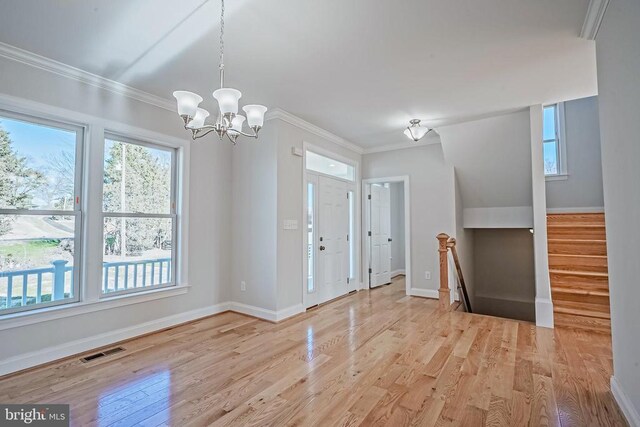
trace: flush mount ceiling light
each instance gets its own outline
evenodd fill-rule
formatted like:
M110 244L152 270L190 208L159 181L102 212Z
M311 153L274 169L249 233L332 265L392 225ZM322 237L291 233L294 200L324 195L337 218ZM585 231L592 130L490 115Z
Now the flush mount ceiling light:
M246 105L242 108L246 115L246 121L253 133L246 133L242 131L245 117L238 114L238 108L239 100L242 96L239 90L224 87L224 0L221 0L220 33L220 61L219 65L220 81L220 88L214 91L212 95L218 101L219 113L215 124L205 124L206 118L210 115L208 111L197 106L204 100L200 95L186 91L174 91L173 95L177 101L178 113L183 120L185 129L191 131L193 140L200 138L212 132L216 132L221 140L225 135L235 144L239 135L258 139L259 131L263 125L266 107L261 105Z
M428 133L434 130L420 125L421 120L414 119L410 121L410 125L404 130L404 134L409 138L416 142L426 135Z

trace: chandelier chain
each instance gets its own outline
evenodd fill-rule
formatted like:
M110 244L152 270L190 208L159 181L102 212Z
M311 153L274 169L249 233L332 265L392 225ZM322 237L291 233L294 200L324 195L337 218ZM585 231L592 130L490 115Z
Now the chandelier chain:
M219 67L220 69L224 69L224 15L225 9L224 0L221 0L221 7L220 28L221 28L220 33L220 62Z

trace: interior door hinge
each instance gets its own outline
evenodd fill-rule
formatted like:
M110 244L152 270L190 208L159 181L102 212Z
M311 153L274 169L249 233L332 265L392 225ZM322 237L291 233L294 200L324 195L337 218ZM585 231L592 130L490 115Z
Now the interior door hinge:
M372 236L372 232L370 231L368 231L368 236Z
M372 274L372 270L373 269L369 268L369 274Z
M347 234L346 239L348 243L349 240L349 234Z
M350 278L347 278L347 284L351 283L350 282Z
M369 193L368 198L370 201L372 197L371 198L371 194L370 195Z

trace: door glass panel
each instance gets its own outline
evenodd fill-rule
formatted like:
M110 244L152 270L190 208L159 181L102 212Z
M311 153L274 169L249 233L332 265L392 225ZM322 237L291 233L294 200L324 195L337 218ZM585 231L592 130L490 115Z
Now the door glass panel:
M348 195L349 201L349 267L349 275L350 279L355 279L355 213L355 199L353 191L349 191Z
M315 267L314 252L315 232L314 215L315 203L314 184L309 181L307 188L307 231L308 235L307 256L307 268L308 272L307 283L307 290L309 293L314 292L315 288L314 279L314 271Z

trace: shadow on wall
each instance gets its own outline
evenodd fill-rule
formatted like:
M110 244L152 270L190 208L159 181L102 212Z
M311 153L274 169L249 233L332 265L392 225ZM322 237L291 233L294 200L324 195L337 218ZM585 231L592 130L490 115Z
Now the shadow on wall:
M474 312L482 314L535 322L535 281L533 236L528 229L474 229L474 275L475 285Z

